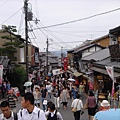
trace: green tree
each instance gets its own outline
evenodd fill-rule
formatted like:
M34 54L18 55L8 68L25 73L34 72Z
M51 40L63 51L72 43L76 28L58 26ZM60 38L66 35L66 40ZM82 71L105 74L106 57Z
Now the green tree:
M17 52L17 48L25 47L24 46L22 41L20 41L21 36L19 35L14 35L16 34L13 35L14 32L17 32L16 27L17 26L4 26L4 30L1 32L6 33L4 32L10 33L5 35L6 36L1 36L2 39L5 39L9 41L2 45L3 47L4 45L4 48L0 48L0 55L4 56L8 56L8 58L12 61L17 61L17 57L16 59L15 54Z
M16 87L18 87L22 93L23 91L23 83L25 82L26 78L26 72L25 68L24 68L19 65L15 65L15 67L13 71L13 73L8 73L7 78L8 76L8 80L10 80L11 86Z

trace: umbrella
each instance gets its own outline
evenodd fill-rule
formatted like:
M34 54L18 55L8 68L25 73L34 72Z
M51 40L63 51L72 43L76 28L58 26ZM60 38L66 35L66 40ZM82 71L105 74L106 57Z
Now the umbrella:
M26 86L31 86L32 84L32 82L26 82L25 81L24 86L28 87Z
M117 88L120 88L120 85L118 85Z
M68 80L73 82L74 80L75 82L75 79L69 78Z

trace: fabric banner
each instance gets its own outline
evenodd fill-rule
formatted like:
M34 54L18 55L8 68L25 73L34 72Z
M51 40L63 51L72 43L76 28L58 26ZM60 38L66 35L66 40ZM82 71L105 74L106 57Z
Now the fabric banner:
M2 84L3 78L3 65L0 65L0 84Z
M114 85L114 81L113 80L112 89L112 93L111 91L112 97L114 97L115 91Z
M68 63L68 59L66 58L63 59L64 63L64 71L66 72L67 71Z
M113 66L105 66L108 74L111 78L114 82L114 73Z
M29 76L29 79L30 83L31 81L34 77L33 78L33 74L29 74L28 78Z

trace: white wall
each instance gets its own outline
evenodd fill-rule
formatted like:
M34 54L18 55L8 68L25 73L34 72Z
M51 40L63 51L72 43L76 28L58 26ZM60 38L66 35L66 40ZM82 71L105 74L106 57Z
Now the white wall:
M86 50L82 52L82 57L84 57L91 54L96 51L101 50L101 48L97 46L96 47L96 49L94 45L94 47L92 47L88 49L86 49Z
M24 48L20 48L20 62L25 62L24 53L25 55L24 51Z

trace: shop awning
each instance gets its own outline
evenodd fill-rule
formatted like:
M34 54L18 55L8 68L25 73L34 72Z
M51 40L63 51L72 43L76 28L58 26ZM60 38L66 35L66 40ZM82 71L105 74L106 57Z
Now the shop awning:
M101 73L104 74L108 75L107 70L102 68L95 67L91 67L91 70L93 70ZM116 72L114 72L114 76L115 78L120 77L120 73Z
M69 69L71 70L69 70L68 68L67 72L77 77L83 75L83 73L78 72L74 70Z
M82 73L76 71L72 74L77 77L83 75Z
M90 78L86 75L81 75L85 78L88 79Z

